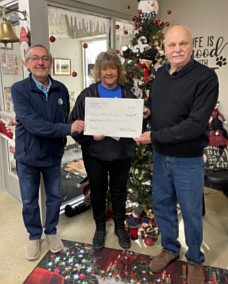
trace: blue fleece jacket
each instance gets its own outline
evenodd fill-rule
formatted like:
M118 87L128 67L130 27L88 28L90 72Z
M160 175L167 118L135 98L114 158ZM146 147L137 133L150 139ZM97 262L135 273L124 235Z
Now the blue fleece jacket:
M35 83L30 74L28 78L13 84L11 91L17 123L15 137L16 135L15 155L15 159L25 164L33 166L50 166L60 161L63 155L66 142L66 136L71 134L71 124L66 124L69 113L69 94L67 88L60 82L54 80L50 77L52 84L47 98L44 93L36 87Z

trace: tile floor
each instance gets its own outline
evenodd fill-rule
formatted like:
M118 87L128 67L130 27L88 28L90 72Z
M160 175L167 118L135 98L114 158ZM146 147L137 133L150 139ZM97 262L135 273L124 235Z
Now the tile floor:
M21 204L6 193L0 192L0 234L1 238L0 247L0 284L22 284L30 272L31 272L48 250L47 244L44 239L42 243L42 253L39 260L31 261L25 260L25 252L27 244L27 234L24 228L21 215ZM204 217L204 241L202 247L206 256L206 260L205 265L215 266L228 269L228 198L224 196L221 192L211 189L205 188L206 215ZM91 243L95 227L92 219L91 210L71 218L67 217L63 214L60 216L60 220L58 228L58 232L62 239L88 243ZM131 250L145 254L154 255L160 251L160 245L159 240L154 246L146 247L142 241L133 241ZM108 223L107 228L106 247L120 248L116 237L113 233L113 223ZM186 249L183 234L183 225L181 215L179 213L180 231L180 239L182 246L181 259L185 261L184 253Z

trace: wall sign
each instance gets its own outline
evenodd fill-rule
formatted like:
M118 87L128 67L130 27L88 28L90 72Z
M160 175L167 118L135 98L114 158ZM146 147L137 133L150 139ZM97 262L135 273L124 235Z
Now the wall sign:
M211 67L213 69L217 69L222 67L226 65L228 60L224 56L225 47L226 49L228 46L228 41L226 41L224 37L220 36L221 37L216 37L212 35L208 36L202 36L194 37L193 42L194 49L193 52L193 58L202 64ZM210 66L209 65L210 62Z

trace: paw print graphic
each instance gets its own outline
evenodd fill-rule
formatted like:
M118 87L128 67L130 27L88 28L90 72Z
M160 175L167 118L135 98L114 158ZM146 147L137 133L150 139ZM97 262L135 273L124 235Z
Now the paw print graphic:
M220 68L221 67L227 64L226 60L227 59L222 57L224 56L219 56L221 57L217 57L216 60L216 66L217 64Z

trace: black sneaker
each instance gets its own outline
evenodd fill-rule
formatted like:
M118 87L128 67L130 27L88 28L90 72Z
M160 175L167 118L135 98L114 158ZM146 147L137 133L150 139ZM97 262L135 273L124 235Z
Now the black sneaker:
M119 227L115 228L115 233L119 240L119 244L122 248L127 249L129 249L131 246L131 241L129 236L127 232L124 228L117 228Z
M96 230L93 238L93 247L95 251L97 251L103 248L104 247L105 239L105 231L101 230Z

